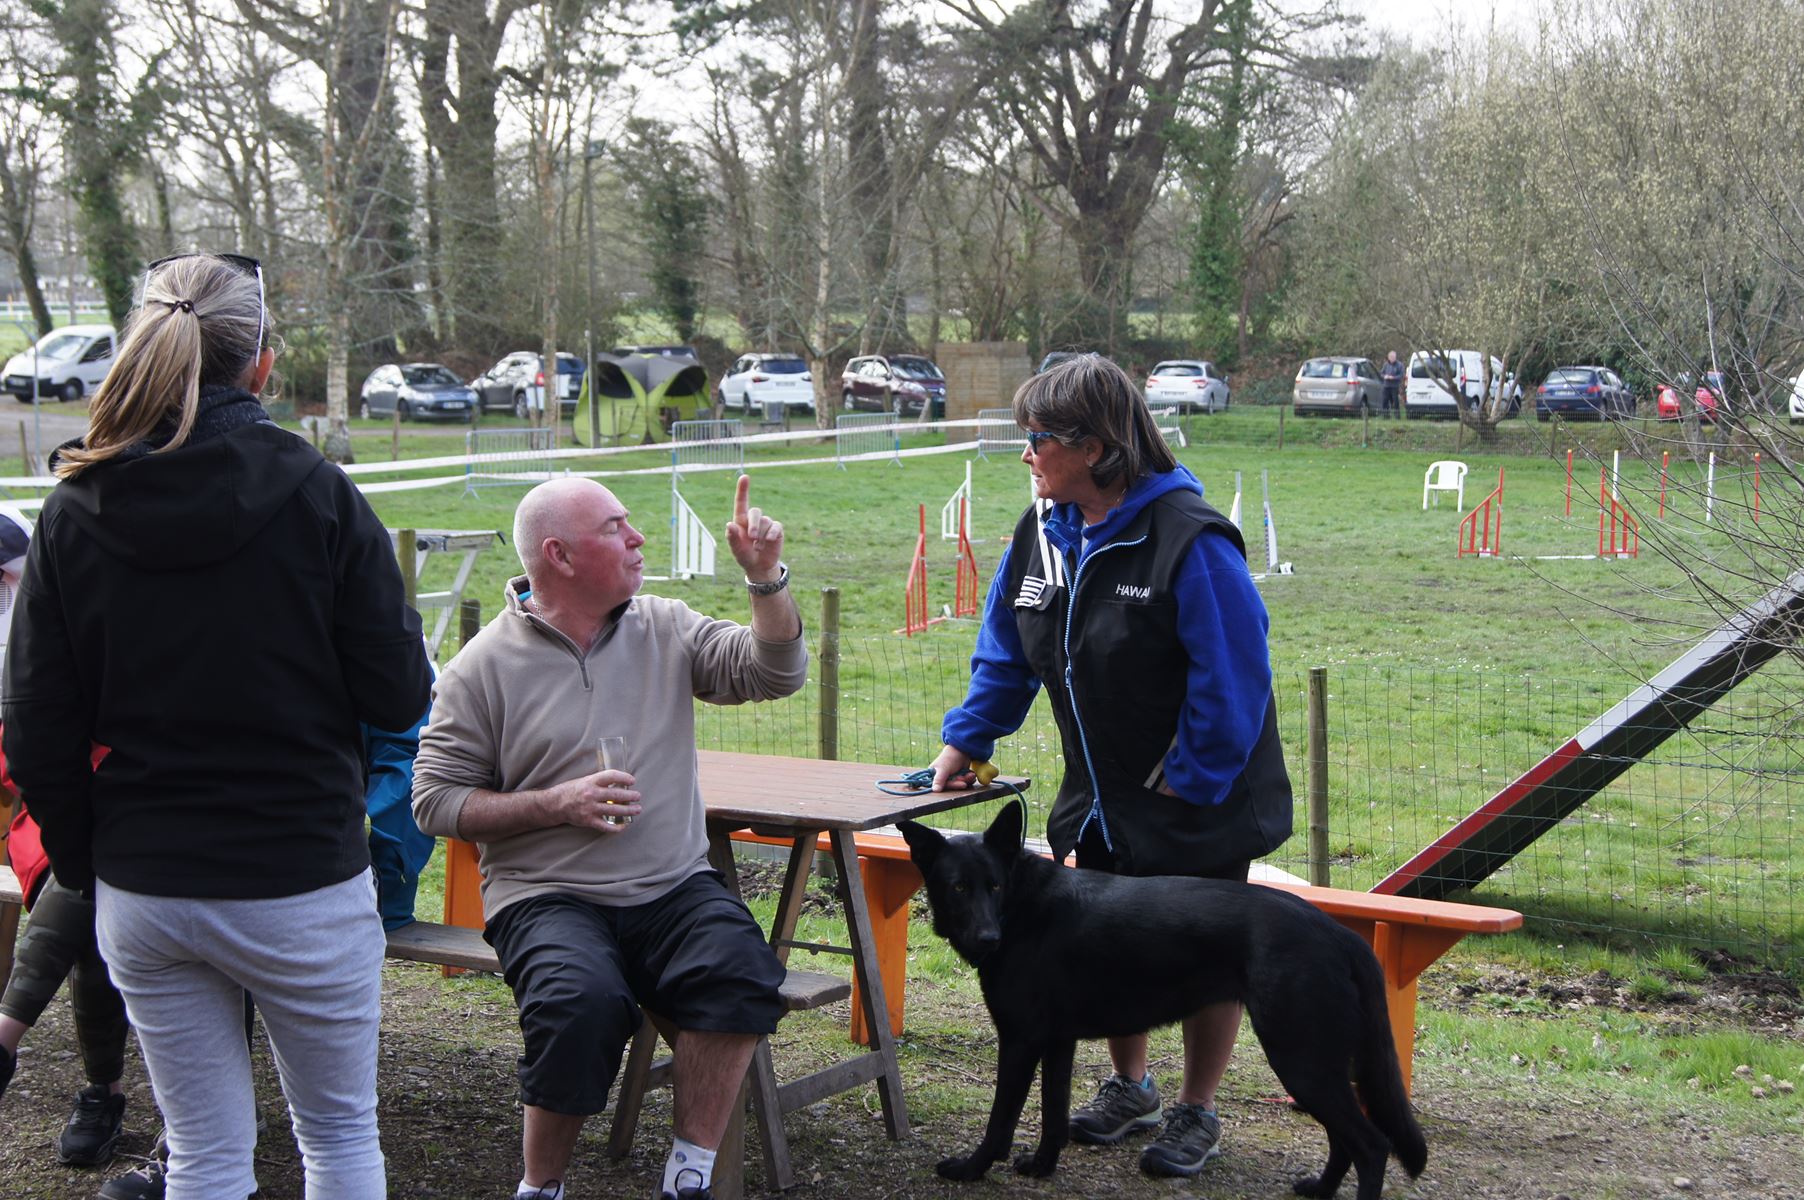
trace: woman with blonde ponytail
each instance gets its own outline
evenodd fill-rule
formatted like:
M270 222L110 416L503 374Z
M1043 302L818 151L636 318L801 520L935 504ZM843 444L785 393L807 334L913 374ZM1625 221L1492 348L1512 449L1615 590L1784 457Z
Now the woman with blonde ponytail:
M427 705L430 679L417 615L407 608L388 533L342 471L269 419L258 399L273 367L261 264L241 256L192 254L149 266L112 370L92 401L88 435L57 450L51 467L61 481L45 501L21 581L3 682L4 751L61 886L94 895L100 948L138 1036L168 1132L167 1200L234 1200L254 1193L255 1105L243 1023L244 994L254 996L272 1043L302 1155L308 1200L369 1200L387 1194L374 1107L382 936L364 833L362 724L409 729ZM94 744L111 748L96 770L89 761Z

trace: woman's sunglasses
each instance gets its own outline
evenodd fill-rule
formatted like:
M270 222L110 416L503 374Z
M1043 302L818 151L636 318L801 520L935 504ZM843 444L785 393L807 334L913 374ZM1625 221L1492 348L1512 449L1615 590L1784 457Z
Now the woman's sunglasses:
M1056 435L1050 431L1025 430L1024 432L1031 452L1037 455L1046 442L1057 440Z
M248 256L230 253L185 253L160 258L146 265L143 282L148 283L149 276L157 269L169 263L190 258L217 258L237 268L257 281L259 301L259 325L255 344L260 351L263 347L266 309L266 301L263 271L259 260Z

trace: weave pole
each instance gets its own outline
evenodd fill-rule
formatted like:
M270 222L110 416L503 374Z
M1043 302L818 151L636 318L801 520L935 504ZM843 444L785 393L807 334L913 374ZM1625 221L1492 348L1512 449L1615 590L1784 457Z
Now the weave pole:
M1565 471L1565 506L1564 515L1569 517L1571 512L1571 497L1573 449L1569 448L1566 456Z
M1668 478L1668 471L1670 455L1670 451L1663 451L1657 516L1663 520Z
M1753 484L1753 519L1756 524L1760 519L1760 473L1761 453L1756 451L1753 458L1754 465Z

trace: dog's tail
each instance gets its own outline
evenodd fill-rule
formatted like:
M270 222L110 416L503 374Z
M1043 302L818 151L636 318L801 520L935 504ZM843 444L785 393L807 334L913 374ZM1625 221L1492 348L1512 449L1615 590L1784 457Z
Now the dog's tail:
M1424 1135L1416 1120L1404 1086L1386 1004L1383 977L1377 961L1367 950L1357 968L1364 1031L1354 1063L1355 1082L1369 1117L1387 1137L1398 1160L1412 1178L1419 1176L1425 1165L1428 1152Z

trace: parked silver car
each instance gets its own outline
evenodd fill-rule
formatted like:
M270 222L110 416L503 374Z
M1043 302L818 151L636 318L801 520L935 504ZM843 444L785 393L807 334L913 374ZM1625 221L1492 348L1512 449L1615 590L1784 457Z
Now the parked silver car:
M1378 369L1369 358L1352 356L1330 356L1308 359L1300 368L1293 385L1293 411L1299 415L1314 413L1358 415L1362 412L1382 412L1382 380Z
M1200 408L1210 414L1228 408L1231 398L1229 380L1213 363L1201 360L1169 360L1157 364L1147 378L1144 391L1148 406L1155 408L1175 406L1182 412Z

